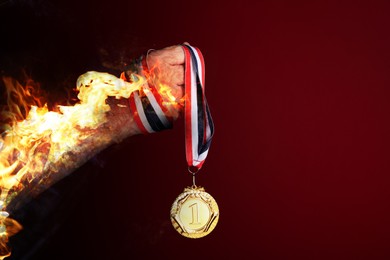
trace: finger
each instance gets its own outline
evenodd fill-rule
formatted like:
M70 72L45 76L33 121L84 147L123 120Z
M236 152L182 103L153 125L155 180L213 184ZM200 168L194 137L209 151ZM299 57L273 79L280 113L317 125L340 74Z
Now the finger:
M182 98L184 94L184 86L180 85L176 85L171 88L172 89L171 93L175 98L177 103L178 102L179 102Z
M169 86L182 85L184 84L184 68L182 65L168 66L170 65L166 66L162 66L157 70L153 71L154 75L155 75L157 80L161 83L169 85Z
M179 65L184 64L185 57L184 52L184 51L181 46L172 46L156 51L151 52L148 56L148 60L153 63L155 60L159 60L161 64L162 63L167 63L171 65Z
M172 82L176 85L183 85L184 83L184 66L180 65L177 65L172 67Z
M172 48L166 53L167 57L167 63L171 65L180 65L184 64L185 60L185 55L182 46L172 46Z

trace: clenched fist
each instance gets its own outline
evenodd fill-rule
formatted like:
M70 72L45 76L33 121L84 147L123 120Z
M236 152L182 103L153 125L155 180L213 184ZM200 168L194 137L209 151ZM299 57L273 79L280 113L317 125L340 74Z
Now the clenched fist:
M172 118L176 119L178 116L182 107L179 105L183 102L184 88L184 71L185 55L182 46L178 45L174 45L163 49L149 51L146 57L146 62L149 72L148 80L159 90L159 86L164 85L171 95L175 98L174 103L179 104L168 108L170 110ZM110 126L118 130L118 139L120 140L132 133L140 133L140 132L133 119L133 114L135 111L130 111L128 99L116 100L112 98L108 102L111 106L111 110L107 115L112 118ZM129 77L135 71L126 71L126 73ZM162 95L163 99L168 98L166 94Z
M172 88L172 93L175 97L179 99L183 96L184 74L184 67L185 57L184 52L181 46L176 45L162 49L149 52L147 56L146 61L151 73L153 78L161 83L166 85Z

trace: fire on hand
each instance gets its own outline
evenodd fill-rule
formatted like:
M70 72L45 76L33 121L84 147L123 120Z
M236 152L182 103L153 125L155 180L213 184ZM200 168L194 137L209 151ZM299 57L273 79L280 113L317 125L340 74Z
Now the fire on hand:
M116 143L130 136L141 133L141 128L135 123L134 114L129 104L128 99L132 94L141 90L144 94L148 94L149 88L145 86L148 82L155 87L160 97L166 116L173 121L178 117L184 102L182 86L184 82L184 55L181 46L173 46L164 49L150 52L145 59L148 70L143 69L127 71L119 78L106 73L88 72L80 76L77 81L78 103L72 106L57 106L56 111L50 111L47 105L42 103L39 97L32 96L31 86L23 86L11 78L3 77L3 81L6 88L8 100L7 106L1 111L3 128L0 139L0 260L10 255L10 251L7 246L8 238L22 229L20 224L8 217L10 212L18 207L28 198L34 197L79 167L96 154L111 144Z

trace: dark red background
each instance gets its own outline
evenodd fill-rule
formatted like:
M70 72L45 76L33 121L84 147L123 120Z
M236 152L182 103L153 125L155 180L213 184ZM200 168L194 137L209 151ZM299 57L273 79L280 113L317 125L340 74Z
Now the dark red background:
M203 239L193 240L181 238L170 225L169 210L174 198L192 181L186 170L184 151L183 121L179 120L174 130L148 136L137 136L105 151L55 187L61 194L52 214L32 224L24 214L25 233L46 221L53 224L36 237L44 238L31 250L19 259L197 259L227 258L256 259L390 259L390 235L389 176L390 112L390 4L386 1L203 1L146 2L112 1L83 3L61 1L55 4L44 1L10 1L3 4L1 47L4 71L14 71L18 66L26 68L50 90L49 84L75 81L77 75L89 70L105 70L98 55L102 49L134 57L151 48L161 48L186 41L200 48L205 56L207 96L216 127L216 133L207 161L197 180L217 199L221 212L220 221L213 233ZM18 246L24 238L22 233L12 241Z

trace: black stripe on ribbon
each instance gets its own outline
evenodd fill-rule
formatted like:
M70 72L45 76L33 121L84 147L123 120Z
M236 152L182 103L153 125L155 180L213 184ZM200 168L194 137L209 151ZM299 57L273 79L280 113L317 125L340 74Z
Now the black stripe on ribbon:
M201 154L209 149L214 131L214 126L211 115L206 99L204 95L204 90L201 83L199 75L198 67L198 63L196 57L191 47L187 47L190 52L191 58L196 73L197 97L197 103L198 125L198 153ZM210 137L205 140L206 130L207 123L209 123L210 131ZM207 122L206 120L207 117Z
M142 96L141 99L142 104L145 115L152 129L156 132L172 128L172 124L168 124L170 125L167 127L163 124L157 115L148 98L146 97L148 96Z

